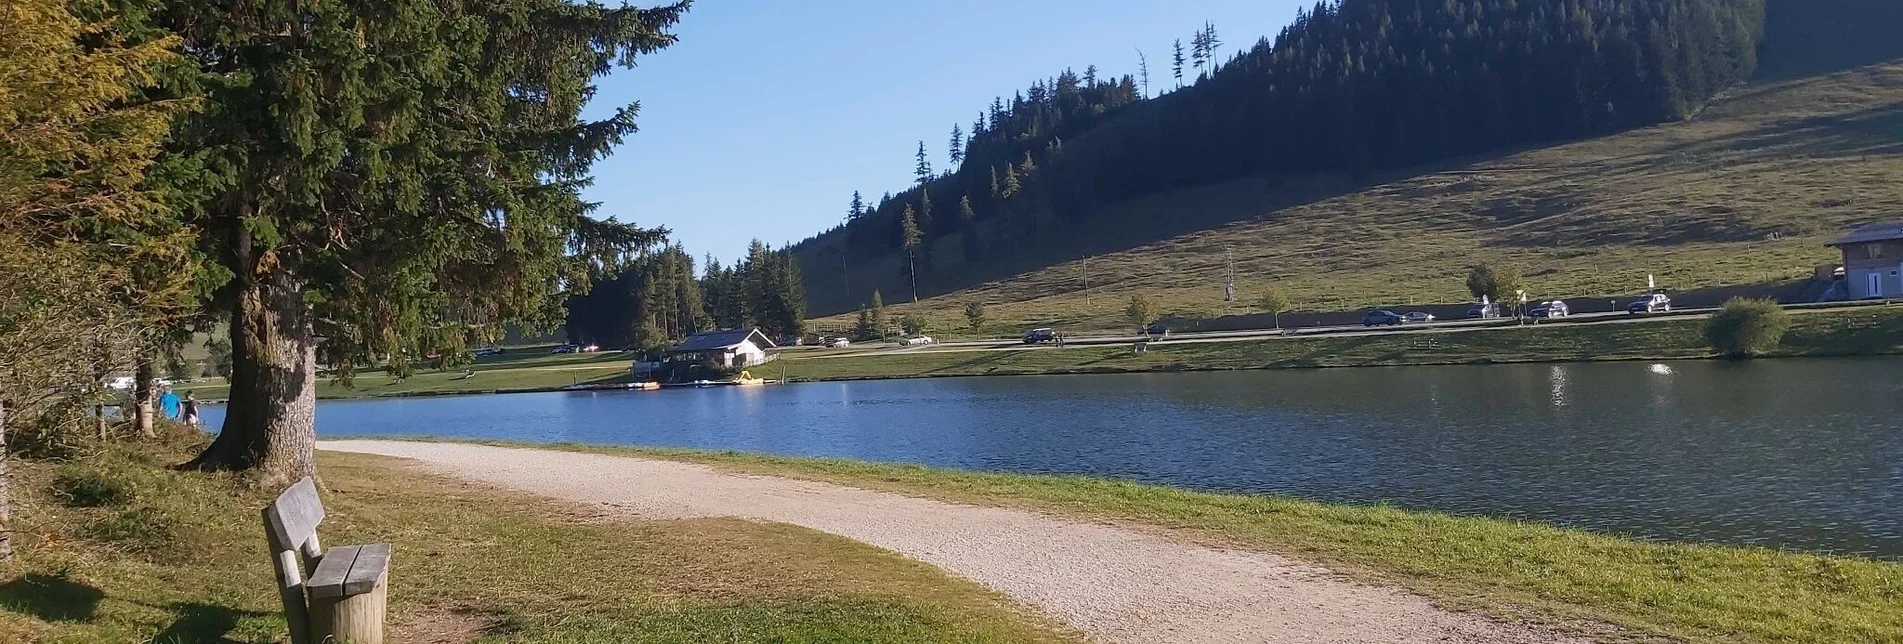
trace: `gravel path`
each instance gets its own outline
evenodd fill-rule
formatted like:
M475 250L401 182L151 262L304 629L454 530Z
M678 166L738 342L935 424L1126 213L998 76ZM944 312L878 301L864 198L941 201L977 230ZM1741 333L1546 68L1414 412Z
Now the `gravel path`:
M1428 643L1519 644L1584 641L1539 628L1501 623L1474 615L1445 611L1410 593L1349 582L1326 570L1270 554L1198 546L1133 529L1063 519L1027 511L961 505L823 483L727 473L692 464L612 456L456 444L377 441L325 441L320 449L404 457L423 461L431 470L536 494L592 504L648 519L730 516L794 524L851 538L927 562L1037 607L1097 641L1124 643Z

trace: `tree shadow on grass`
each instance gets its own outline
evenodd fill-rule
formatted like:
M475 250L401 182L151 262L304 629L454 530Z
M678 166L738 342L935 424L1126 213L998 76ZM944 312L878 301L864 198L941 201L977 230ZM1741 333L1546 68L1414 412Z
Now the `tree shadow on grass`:
M29 615L48 622L83 622L92 620L99 604L105 596L104 592L92 586L61 577L29 574L0 585L0 610Z
M194 602L171 604L167 609L175 613L178 617L168 627L153 637L154 644L226 644L239 642L225 636L235 629L243 618L269 617L273 614L236 609L228 607Z

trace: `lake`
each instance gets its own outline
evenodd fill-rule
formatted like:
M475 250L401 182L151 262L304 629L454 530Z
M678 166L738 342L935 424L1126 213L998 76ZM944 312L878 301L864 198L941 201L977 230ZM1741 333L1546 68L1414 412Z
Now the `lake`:
M1723 542L1903 559L1903 359L1820 359L1747 362L1613 363L911 380L637 392L561 393L322 402L317 415L321 437L412 435L730 450L915 463L967 469L1114 477L1205 490L1276 493L1312 499L1522 518L1651 539ZM207 420L216 424L223 409L210 408Z

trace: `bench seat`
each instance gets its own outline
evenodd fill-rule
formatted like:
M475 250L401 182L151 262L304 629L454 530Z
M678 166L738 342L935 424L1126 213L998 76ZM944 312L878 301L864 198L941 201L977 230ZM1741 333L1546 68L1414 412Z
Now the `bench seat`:
M330 547L304 585L311 598L345 597L367 593L374 589L387 572L391 553L391 544L377 544Z

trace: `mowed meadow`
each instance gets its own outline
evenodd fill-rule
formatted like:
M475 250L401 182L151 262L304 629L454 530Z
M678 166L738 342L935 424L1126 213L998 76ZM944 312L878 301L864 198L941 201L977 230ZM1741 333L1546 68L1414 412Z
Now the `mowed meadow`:
M1521 266L1534 297L1625 297L1644 289L1648 274L1677 292L1741 286L1774 287L1808 279L1818 265L1839 259L1824 243L1856 222L1903 217L1903 62L1802 79L1767 81L1736 87L1690 120L1585 141L1423 168L1358 181L1340 177L1252 178L1111 205L1104 225L1121 231L1078 231L1077 252L1052 247L1038 252L1076 258L891 309L893 314L922 313L939 336L967 334L963 305L980 300L988 309L987 335L1011 335L1026 327L1052 325L1078 330L1121 329L1128 297L1139 292L1160 301L1164 315L1207 316L1248 312L1258 295L1273 285L1291 295L1297 311L1340 311L1365 307L1466 301L1465 269L1482 260ZM1117 238L1140 239L1144 230L1188 230L1205 221L1231 223L1103 253ZM941 240L934 270L950 274L961 270L956 237ZM804 268L812 291L840 282L839 268L811 262ZM1229 257L1233 257L1239 302L1222 300ZM816 321L820 330L849 328L854 314L846 312ZM1328 195L1284 207L1290 195ZM894 266L854 270L897 275ZM888 304L905 299L888 289Z

